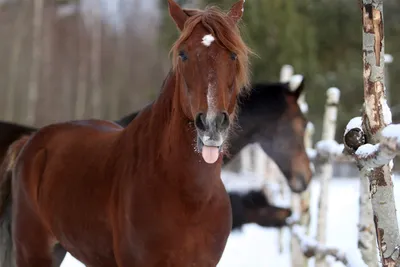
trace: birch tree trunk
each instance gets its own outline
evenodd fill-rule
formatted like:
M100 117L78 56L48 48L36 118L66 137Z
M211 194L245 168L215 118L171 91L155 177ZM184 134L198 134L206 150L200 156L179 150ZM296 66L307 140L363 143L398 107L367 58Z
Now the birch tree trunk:
M363 42L364 88L365 108L363 118L363 128L366 135L367 143L374 144L378 143L379 132L386 126L392 122L391 113L386 101L384 82L384 44L383 11L383 0L363 0ZM362 166L361 171L361 180L363 183L370 182L369 186L370 190L373 213L373 219L375 226L378 248L381 259L382 266L397 266L400 264L399 257L399 252L400 238L395 205L391 167L387 164L377 168L368 168L368 166ZM363 188L368 188L364 184Z
M34 7L33 18L33 34L32 57L32 63L30 73L29 83L28 88L28 94L27 111L26 118L25 122L29 125L33 125L35 123L36 115L36 109L38 96L38 92L40 77L41 60L42 52L42 32L44 0L33 0Z
M101 79L101 60L102 38L102 12L101 3L97 1L93 3L93 7L92 14L93 18L91 48L91 68L92 102L92 117L99 119L102 117L102 102Z
M318 218L317 237L317 241L321 244L325 246L326 242L327 212L328 204L329 182L333 174L333 168L332 164L329 159L326 163L322 164L321 169L320 191L318 207ZM340 96L340 92L339 89L333 87L328 89L327 94L327 99L323 124L322 136L322 140L335 140L336 125L337 115L337 108ZM323 267L327 266L325 259L326 258L316 257L315 267Z
M19 10L14 28L14 37L10 63L9 76L5 106L5 119L11 121L14 119L15 105L16 82L18 78L18 72L19 60L22 48L23 38L26 32L26 25L24 25L26 17L27 10L30 3L23 1L20 3L21 7Z
M81 11L79 6L79 15L78 28L79 36L78 41L79 45L78 52L79 54L78 71L77 92L76 99L74 117L76 119L83 119L85 114L85 109L87 101L88 89L88 65L89 65L87 56L86 56L89 51L88 46L87 33Z
M361 253L362 258L365 263L370 267L378 267L378 253L376 245L376 238L374 224L373 220L372 205L370 197L369 187L369 183L366 177L360 179L359 213L358 236L358 247Z
M111 118L115 119L121 114L119 114L121 90L124 84L125 76L127 73L126 69L127 64L125 62L126 60L127 32L125 23L127 22L125 8L126 10L125 0L120 0L118 5L119 13L122 18L123 23L121 23L120 27L120 31L117 37L117 48L116 53L115 68L113 80L113 85L112 87L113 91L111 97L111 103L110 112Z

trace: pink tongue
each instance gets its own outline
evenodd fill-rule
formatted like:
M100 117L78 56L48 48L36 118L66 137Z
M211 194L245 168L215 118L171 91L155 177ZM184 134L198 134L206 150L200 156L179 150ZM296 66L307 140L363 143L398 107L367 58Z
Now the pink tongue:
M204 146L203 146L202 150L202 154L204 161L210 164L215 163L218 159L219 155L219 151L218 147Z

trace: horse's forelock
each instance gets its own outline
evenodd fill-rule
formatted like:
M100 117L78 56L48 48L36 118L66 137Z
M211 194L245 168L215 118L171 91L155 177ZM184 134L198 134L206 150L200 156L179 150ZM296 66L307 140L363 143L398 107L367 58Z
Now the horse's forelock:
M238 62L236 80L236 85L239 89L243 88L247 90L250 84L249 65L249 55L253 53L250 48L247 47L241 37L239 28L235 23L233 27L231 20L226 13L223 12L218 8L214 6L208 6L205 10L185 9L184 11L189 17L185 24L185 27L179 38L174 44L170 52L173 57L172 61L174 70L176 70L178 65L178 54L181 46L191 35L195 27L200 23L215 37L217 43L229 50L237 54Z

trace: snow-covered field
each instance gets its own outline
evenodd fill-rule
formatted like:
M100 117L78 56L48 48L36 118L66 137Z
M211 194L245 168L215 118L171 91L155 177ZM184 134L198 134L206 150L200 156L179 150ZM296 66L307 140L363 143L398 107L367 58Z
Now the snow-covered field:
M253 224L249 224L244 227L241 232L233 232L229 238L228 243L218 267L290 267L289 238L290 236L288 230L284 231L285 237L284 251L279 253L278 239L279 231L272 229L265 229ZM357 247L358 198L359 194L359 178L335 178L330 182L327 239L328 245L334 246L342 249L346 251L353 250ZM311 185L312 191L312 227L315 231L316 221L316 214L317 200L319 189L319 181L315 179ZM85 266L68 254L61 267L76 267ZM396 203L400 203L400 192L399 187L400 177L396 175L395 179ZM344 265L340 263L335 263L329 266L336 267L343 267ZM397 216L399 219L399 212Z

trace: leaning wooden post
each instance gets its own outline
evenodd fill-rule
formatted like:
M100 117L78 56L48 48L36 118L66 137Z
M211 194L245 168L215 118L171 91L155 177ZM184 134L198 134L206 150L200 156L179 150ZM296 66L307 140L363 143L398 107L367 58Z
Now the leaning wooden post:
M292 65L286 64L282 66L280 73L280 82L283 83L289 83L291 78L292 77L294 73L294 69ZM279 237L279 251L283 253L284 235L284 229L280 229L279 232L278 239ZM280 180L275 177L272 178L279 184L281 197L284 198L284 186ZM271 165L270 162L273 159L269 158L268 157L267 165ZM293 255L293 248L291 248L292 253Z
M393 188L392 171L392 157L388 157L386 150L383 158L379 141L389 133L384 133L383 129L392 122L392 116L386 100L384 81L384 45L383 12L383 0L363 0L362 8L363 20L363 49L364 109L362 120L362 125L358 125L352 119L347 126L344 137L346 152L354 156L360 169L362 188L368 188L372 204L372 212L381 264L385 267L400 266L399 255L400 239Z
M294 212L299 218L299 224L306 229L305 233L308 234L308 230L309 220L308 221L309 213L309 207L310 191L310 187L306 191L300 194L291 194L291 205ZM308 258L304 256L301 245L292 230L291 237L291 251L292 267L301 267L308 266ZM313 132L312 123L308 123L304 139L304 144L306 149L312 148L312 136ZM305 95L304 93L298 98L298 103L303 114L308 114L308 105L305 99Z
M317 241L322 245L326 244L327 211L328 201L329 186L329 182L333 174L333 166L329 159L328 161L321 165L321 170L320 189L319 202L317 237ZM338 88L333 87L328 89L327 94L327 100L325 110L322 133L322 140L335 140L336 125L337 113L337 108L340 96L340 92ZM324 258L317 257L315 267L322 267L326 266L326 262Z

